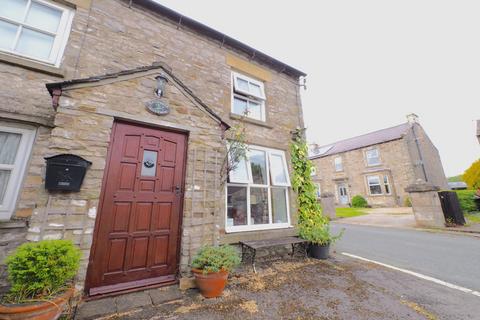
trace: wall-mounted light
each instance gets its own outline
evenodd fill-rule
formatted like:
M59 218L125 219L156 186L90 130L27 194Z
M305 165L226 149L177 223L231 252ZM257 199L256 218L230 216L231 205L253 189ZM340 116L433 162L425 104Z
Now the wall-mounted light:
M156 89L154 90L155 94L159 97L163 97L164 95L165 86L168 81L168 80L164 75L160 75L155 77L156 81Z

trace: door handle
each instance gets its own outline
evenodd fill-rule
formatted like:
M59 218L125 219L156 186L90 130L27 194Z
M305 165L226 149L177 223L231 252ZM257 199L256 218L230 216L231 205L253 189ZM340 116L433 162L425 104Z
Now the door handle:
M175 193L176 195L180 195L181 193L181 187L177 185L176 187L175 185Z

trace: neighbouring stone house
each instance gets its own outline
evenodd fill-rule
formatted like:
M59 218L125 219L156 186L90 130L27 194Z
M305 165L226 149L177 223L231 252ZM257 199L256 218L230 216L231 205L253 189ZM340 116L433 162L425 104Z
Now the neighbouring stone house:
M316 170L312 174L320 193L329 192L335 194L336 204L340 206L345 206L349 205L353 196L360 195L364 197L371 206L404 206L408 195L405 191L406 187L420 179L444 189L448 188L447 182L438 151L420 124L416 115L412 114L407 117L409 122L396 126L376 131L323 146L311 145L311 159L314 163Z
M188 275L192 257L203 244L236 243L241 240L279 237L295 233L295 196L290 186L289 144L292 130L303 127L299 80L306 74L221 33L150 0L123 1L119 0L5 0L0 9L0 30L9 36L0 40L0 79L2 83L0 113L0 261L21 242L48 239L72 239L82 250L83 256L77 284L89 296L115 293L150 286L171 284ZM80 190L75 192L45 190L46 158L60 154L72 154L91 162ZM227 129L236 124L244 125L249 149L248 158L227 175L225 171ZM58 185L70 183L72 178L66 173ZM0 281L4 289L6 273L2 266Z

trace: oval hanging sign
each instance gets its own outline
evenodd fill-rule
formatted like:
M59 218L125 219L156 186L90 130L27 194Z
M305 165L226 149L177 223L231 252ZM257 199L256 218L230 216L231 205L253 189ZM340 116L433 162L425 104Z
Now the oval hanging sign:
M169 114L170 110L170 107L165 103L157 99L153 100L152 100L145 103L147 109L151 112L157 115L165 115Z

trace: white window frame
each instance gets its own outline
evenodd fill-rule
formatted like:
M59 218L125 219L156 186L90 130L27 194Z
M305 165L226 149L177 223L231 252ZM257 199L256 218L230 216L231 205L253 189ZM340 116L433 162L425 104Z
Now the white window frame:
M21 134L22 135L15 159L15 163L11 165L0 164L0 169L12 170L11 172L4 198L4 202L0 205L0 221L6 221L10 219L15 208L20 189L25 173L27 164L30 157L30 153L32 148L36 130L26 126L13 126L0 121L0 131L5 132Z
M264 147L249 145L248 148L249 149L247 163L247 168L249 180L248 183L228 182L225 187L225 194L228 195L228 186L246 187L247 197L247 225L228 226L228 196L225 197L225 231L229 233L262 230L279 229L292 227L290 213L289 192L290 182L288 168L284 151ZM269 224L252 224L251 214L250 191L251 188L266 188L267 190L269 218ZM253 181L251 166L249 159L249 154L251 150L266 152L265 153L267 184L254 184ZM271 198L271 189L283 189L285 193L286 206L287 212L287 222L283 223L273 223L273 216ZM273 184L271 180L270 165L270 154L281 155L283 160L284 167L286 171L287 183L285 184Z
M384 175L383 177L383 181L385 193L386 195L390 195L392 194L391 185L389 181L389 179L388 175ZM388 193L387 190L387 185L388 187Z
M369 175L367 176L366 177L366 181L369 194L369 195L374 196L379 196L383 195L382 182L381 177L377 175ZM372 193L371 188L371 186L376 186L378 185L380 188L380 193ZM378 184L372 184L370 183L370 179L368 178L377 178L378 180Z
M0 21L2 21L13 24L17 26L17 33L11 49L0 49L1 52L20 57L40 63L59 67L61 62L71 29L72 22L74 14L74 10L62 5L50 1L40 0L28 0L23 17L22 21L15 20L0 16ZM47 35L54 36L54 40L50 54L49 59L41 59L36 57L23 54L15 51L15 47L17 46L20 35L24 27L30 30L36 31ZM25 23L26 15L31 6L32 2L34 2L53 8L62 12L62 15L56 32L46 31L29 25Z
M264 83L260 81L254 79L245 75L241 74L237 72L232 72L233 75L234 91L241 94L262 100L266 100L264 89ZM248 91L246 91L242 90L238 84L238 78L239 78L249 83L256 85L260 87L260 95L255 95Z
M335 157L334 160L334 164L335 172L339 172L343 171L343 162L342 157ZM340 161L337 161L338 160Z
M311 174L309 175L313 176L316 176L317 174L316 168L313 164L311 168Z
M232 95L231 104L231 112L238 115L243 116L259 121L265 122L266 120L265 102L266 98L265 93L264 83L237 72L232 72L232 78L231 91ZM252 93L243 90L239 88L237 78L241 78L243 80L256 85L260 86L261 95L252 95ZM247 114L239 114L234 111L235 97L242 100L246 100L247 104ZM260 105L260 118L253 117L248 114L248 107L251 102L253 102Z
M367 166L376 166L381 164L379 152L378 148L373 148L375 149L370 149L365 151L365 155L367 164ZM373 159L377 159L376 162L373 163L369 162ZM376 156L372 156L371 152L375 152Z

